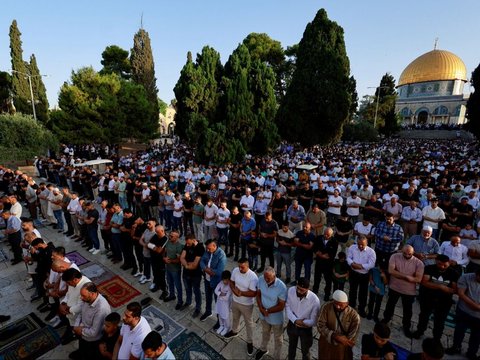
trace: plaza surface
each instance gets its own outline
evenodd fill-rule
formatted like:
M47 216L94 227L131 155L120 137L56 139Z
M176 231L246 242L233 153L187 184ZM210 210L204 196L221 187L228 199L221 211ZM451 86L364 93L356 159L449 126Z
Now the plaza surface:
M159 292L152 293L149 289L149 283L143 285L139 284L138 279L130 275L130 270L124 271L120 269L121 263L115 265L104 255L99 254L93 255L81 247L80 243L74 241L48 226L39 229L44 240L53 242L55 246L64 246L67 253L76 250L93 264L97 263L103 266L113 273L119 275L127 282L142 293L131 301L140 301L146 297L152 297L151 304L157 307L167 314L187 330L195 332L226 359L247 359L255 357L247 355L246 332L242 321L239 336L229 340L225 339L212 330L216 320L214 315L202 323L199 318L193 319L191 315L194 310L194 306L182 311L175 311L175 301L166 303L159 299ZM11 321L0 325L3 326L32 312L38 313L43 320L47 313L41 315L36 309L41 301L29 302L33 291L25 289L30 286L29 277L23 263L12 266L9 260L0 261L0 314L11 315ZM390 324L392 332L391 339L394 343L410 351L421 352L421 340L414 340L406 338L403 333L401 318L402 310L400 301L396 309L394 318ZM73 341L67 345L60 345L43 356L42 359L68 359L68 354L78 348L78 341ZM359 360L361 352L361 335L372 332L374 321L361 318L361 328L354 351L354 357ZM255 352L261 341L261 329L258 310L255 304L253 318L255 323L253 336ZM451 346L453 337L453 328L446 327L442 342L445 347ZM314 343L311 350L312 358L318 360L318 331L314 328ZM288 343L288 337L285 330L284 334L283 359L287 357ZM413 331L417 322L419 309L418 304L414 303ZM1 242L0 249L5 255L11 255L6 242ZM231 270L238 265L229 257L226 269ZM123 315L126 305L113 309ZM323 299L323 282L320 287L319 299ZM269 345L269 354L273 353L273 338ZM465 359L461 356L446 357L446 359ZM430 326L425 335L431 336L432 321ZM297 358L301 359L301 351L297 348ZM381 318L386 301L385 297L382 305ZM263 359L272 359L271 355L266 355ZM462 349L466 351L467 346L465 342Z

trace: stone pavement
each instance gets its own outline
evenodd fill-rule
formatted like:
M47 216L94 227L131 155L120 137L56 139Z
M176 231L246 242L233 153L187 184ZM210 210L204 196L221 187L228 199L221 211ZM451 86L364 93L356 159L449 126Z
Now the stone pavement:
M247 355L246 334L243 324L239 336L228 341L214 332L212 328L215 323L215 317L210 317L204 322L200 322L199 318L192 319L193 307L183 311L175 311L175 302L165 303L158 299L159 292L151 293L148 288L149 283L143 285L139 284L138 279L130 275L130 270L124 271L120 269L120 264L113 265L107 257L101 254L93 255L81 247L79 243L73 241L50 227L43 227L39 229L45 240L51 241L57 246L64 246L67 252L76 250L93 263L103 264L112 272L121 276L126 281L142 293L131 301L139 301L149 295L153 299L151 303L159 308L188 330L196 333L227 359L243 359L254 358ZM31 304L30 299L33 290L27 291L26 288L30 285L24 264L22 263L12 266L8 260L0 262L0 314L12 315L12 321L33 312L39 313L36 308L39 304L39 300ZM421 340L410 340L403 335L401 321L401 306L399 301L394 318L391 324L392 334L391 338L394 343L414 352L421 352ZM68 354L77 348L78 341L74 341L64 346L60 345L41 358L47 359L68 359ZM372 331L375 322L361 318L361 330L354 350L355 358L360 359L361 335ZM258 321L259 317L256 306L253 314L256 324L254 328L254 346L257 350L261 340L261 327ZM445 347L449 347L452 343L453 329L446 327L442 341ZM314 344L311 351L312 359L317 359L318 345L318 331L314 329ZM287 358L288 338L285 331L284 335L283 358ZM415 330L418 317L418 304L414 304L413 326ZM12 256L7 245L4 241L0 244L0 248L7 256ZM227 270L232 270L237 264L229 257L227 265ZM113 309L123 315L126 305L119 308ZM271 340L268 353L273 354L273 340ZM297 349L297 358L301 358L301 351ZM445 357L452 359L464 359L460 356L455 357ZM426 331L426 336L431 336L431 329ZM462 350L466 351L467 347L465 343ZM47 314L40 314L42 320ZM264 359L273 359L267 355ZM320 299L323 299L323 294L319 294ZM387 300L383 299L383 307ZM323 283L320 290L323 291ZM382 308L380 319L383 312Z

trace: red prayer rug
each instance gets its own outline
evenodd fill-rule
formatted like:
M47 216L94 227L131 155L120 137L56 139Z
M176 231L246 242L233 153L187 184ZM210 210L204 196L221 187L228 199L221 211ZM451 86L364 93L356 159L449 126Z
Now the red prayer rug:
M110 279L105 281L98 285L98 289L101 294L104 295L107 300L112 307L116 308L121 306L128 302L135 297L141 294L139 291L126 282L118 275Z

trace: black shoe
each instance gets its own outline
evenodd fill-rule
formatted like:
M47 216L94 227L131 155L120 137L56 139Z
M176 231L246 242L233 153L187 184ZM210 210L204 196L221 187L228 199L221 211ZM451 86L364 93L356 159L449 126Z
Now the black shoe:
M131 272L131 274L132 276L136 274L138 271L138 269L137 268L133 268Z
M26 290L31 290L36 288L36 286L37 285L33 284L32 285L26 288Z
M289 284L291 282L291 278L287 277L285 281L285 284Z
M325 295L323 299L326 303L327 302L330 300L329 296Z
M4 315L0 315L0 322L5 322L9 320L10 320L11 316Z
M20 259L14 259L12 260L11 261L11 265L15 265L23 261Z
M180 310L182 311L188 308L191 304L192 303L185 303L181 306Z
M239 258L237 257L239 256L235 256L233 260L236 262L237 262Z
M81 353L79 349L78 349L74 351L69 354L69 359L76 360L80 360L82 358Z
M150 289L151 292L155 292L159 290L159 287L156 286Z
M423 332L418 330L414 331L411 335L413 339L419 339L423 336Z
M164 291L160 296L159 299L165 301L165 298L166 300L169 296L168 293Z
M212 313L210 312L206 312L200 317L200 321L204 322L202 321L204 321L211 316L212 316Z
M229 253L225 256L228 258L233 256L233 253Z
M368 321L369 320L372 320L373 316L371 313L368 313L366 317Z
M237 337L238 335L238 333L231 331L228 332L228 333L224 335L224 338L228 339L230 338Z
M34 302L42 298L42 297L38 295L34 295L32 296L30 301L33 302Z
M176 297L174 296L169 296L165 298L164 301L165 302L169 302L176 299Z
M52 309L49 314L45 317L45 321L49 321L53 319L57 314L57 312Z
M183 304L181 303L177 303L175 307L175 310L180 310L182 308Z
M123 265L119 267L123 270L127 270L129 269L134 267L132 266L134 265L124 264Z
M41 309L38 309L40 313L44 313L48 311L51 311L52 310L52 306L49 304L45 305L46 306L39 308Z
M373 320L375 323L379 323L380 321L378 317L379 316L373 316Z
M74 333L70 330L69 330L65 332L65 333L61 338L61 343L62 345L66 345L68 344L75 339L75 337Z
M254 352L254 348L252 343L247 343L247 353L249 356L253 355Z
M259 360L262 359L264 355L268 354L268 351L266 351L258 350L255 356L255 360Z
M405 328L404 327L403 331L406 337L408 338L412 338L413 336L412 337L412 332L409 330L411 329Z
M264 271L264 267L261 267L257 269L256 272L258 273L262 273Z
M365 311L359 311L359 316L363 318L367 317L367 315Z
M216 324L213 326L213 330L215 330L215 331L219 329L220 327L220 322L217 320Z
M192 318L196 318L200 315L200 311L197 310L196 309L192 315Z
M461 352L461 347L457 347L453 346L452 347L445 349L445 353L449 355L451 355L460 354Z

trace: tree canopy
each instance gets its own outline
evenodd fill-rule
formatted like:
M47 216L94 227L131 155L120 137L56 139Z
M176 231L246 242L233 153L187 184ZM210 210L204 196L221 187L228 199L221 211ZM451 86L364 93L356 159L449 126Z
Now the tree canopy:
M79 143L98 142L115 143L124 138L132 138L142 141L154 138L158 132L158 114L148 99L144 87L127 80L122 79L117 75L113 73L102 75L90 67L86 67L72 73L71 82L63 85L60 91L59 100L60 111L53 111L51 115L52 128L62 142Z
M102 58L101 63L103 67L100 73L105 74L113 73L124 79L129 79L131 76L131 66L129 56L129 52L116 45L111 45L106 47L102 54Z
M297 142L307 146L318 144L330 144L339 140L342 133L343 126L349 118L352 101L352 97L349 60L346 51L342 26L328 19L325 9L320 9L312 22L307 25L296 54L295 70L285 96L277 113L277 123L282 137L290 141Z
M480 138L480 64L472 73L470 82L473 88L474 88L474 92L470 94L467 104L466 116L469 121L467 124L467 129L473 133L477 138Z

